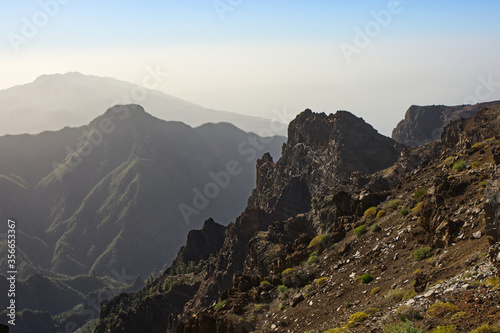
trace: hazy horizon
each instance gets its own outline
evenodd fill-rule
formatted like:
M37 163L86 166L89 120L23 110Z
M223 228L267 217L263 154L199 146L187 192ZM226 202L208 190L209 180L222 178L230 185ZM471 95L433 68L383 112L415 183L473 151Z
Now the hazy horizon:
M425 105L439 104L452 105L500 99L500 69L497 65L499 23L495 16L500 4L481 0L473 3L442 1L438 3L427 1L322 1L311 3L296 1L276 1L270 4L259 1L207 1L189 5L172 1L135 3L111 1L106 3L46 0L4 4L0 24L4 37L2 41L0 90L30 82L40 75L76 71L84 74L113 78L141 85L147 73L146 68L156 68L167 75L155 89L206 108L272 119L274 110L288 110L292 116L308 107L316 112L330 113L340 110L347 110L364 119L385 135L389 135L411 104ZM365 37L359 37L359 30L365 31Z

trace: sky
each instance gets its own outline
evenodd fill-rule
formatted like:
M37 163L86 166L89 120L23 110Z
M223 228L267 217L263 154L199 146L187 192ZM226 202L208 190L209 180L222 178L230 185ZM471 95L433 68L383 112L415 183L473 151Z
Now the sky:
M316 112L332 113L338 110L348 110L367 121L383 134L389 135L410 105L467 104L500 99L500 68L498 58L500 51L500 1L358 0L272 0L221 0L163 1L28 0L1 2L0 10L0 89L30 82L40 75L76 71L85 74L110 77L138 84L142 84L148 68L156 68L168 74L156 89L207 108L271 118L278 111L287 113L289 120L308 107Z

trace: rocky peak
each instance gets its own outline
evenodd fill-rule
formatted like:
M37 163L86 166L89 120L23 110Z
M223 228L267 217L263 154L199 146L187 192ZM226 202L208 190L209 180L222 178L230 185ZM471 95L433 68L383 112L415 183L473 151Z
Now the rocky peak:
M217 223L211 218L204 222L204 224L201 230L192 230L188 233L186 245L181 247L178 254L171 267L178 267L181 263L187 265L191 262L198 263L202 260L207 260L212 255L216 253L222 246L224 242L226 227Z
M315 113L308 109L296 117L289 126L287 143L283 146L281 159L276 163L264 156L257 164L257 185L249 201L250 206L268 211L275 209L287 215L291 212L298 213L308 210L310 206L310 199L325 189L348 183L351 175L355 172L370 174L391 166L399 157L404 146L387 137L380 134L370 125L363 120L346 111L339 111L335 114Z

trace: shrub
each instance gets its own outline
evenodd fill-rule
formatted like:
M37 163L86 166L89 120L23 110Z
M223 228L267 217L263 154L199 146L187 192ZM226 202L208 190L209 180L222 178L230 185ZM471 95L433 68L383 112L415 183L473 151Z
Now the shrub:
M414 207L413 209L412 207L412 212L415 214L420 214L422 212L423 202L421 202L417 203Z
M431 248L429 247L422 247L418 249L411 254L411 257L418 260L422 260L430 257L431 255Z
M263 281L262 281L260 285L263 287L267 287L272 285L269 281L265 280Z
M293 268L289 268L285 269L282 273L282 275L289 275L295 273L295 269Z
M380 312L380 308L368 308L363 311L364 312L369 315L372 315L377 313Z
M485 181L481 181L479 184L480 186L485 187L486 187L487 183L487 180L483 180Z
M355 313L350 316L346 325L346 327L350 328L353 327L357 326L358 323L362 322L368 318L369 316L364 312L358 312L356 313Z
M399 288L395 289L389 290L385 296L385 298L388 298L394 300L395 302L399 302L401 301L404 294L404 292L402 289Z
M372 289L371 292L373 294L378 294L380 292L381 288L380 287L376 287Z
M360 282L363 284L367 284L371 282L372 280L373 282L373 276L371 274L367 273L364 274L359 277Z
M315 251L311 253L307 261L308 264L311 265L316 263L320 261L319 260L318 255L316 251Z
M411 289L409 290L403 295L402 300L403 301L405 301L412 298L417 295L419 294L415 291L416 290Z
M471 333L500 333L500 326L493 326L487 325L483 325L470 332Z
M277 289L280 295L286 292L289 289L286 286L282 285L281 285L277 287Z
M417 203L423 200L423 198L427 193L428 192L424 189L420 190L417 190L419 191L415 192L412 198Z
M439 165L440 168L444 165L448 166L447 167L451 166L451 165L453 162L455 158L455 156L451 156L447 158L446 158L441 165Z
M381 231L382 229L379 224L373 224L371 227L370 231L372 232L372 233Z
M403 207L399 212L401 215L405 216L409 214L409 212L407 208Z
M385 216L386 215L386 211L384 210L380 210L377 214L377 218L381 218Z
M215 304L213 308L214 311L218 311L218 310L223 308L225 306L226 302L225 299L224 301L220 301Z
M383 330L384 333L423 333L423 330L419 328L414 326L414 324L410 321L406 321L402 322L391 324L386 325Z
M450 314L458 312L458 307L455 305L449 302L443 303L445 302L438 301L430 307L427 311L427 315L430 317L438 317L438 318L446 316Z
M285 306L282 304L281 303L278 307L278 310L282 311L283 309L284 311Z
M477 162L473 162L471 166L472 169L477 169L481 167L482 165L481 163L476 161Z
M368 219L370 219L376 216L377 214L377 208L375 207L369 207L364 213L364 217Z
M439 326L434 329L435 330L430 331L430 333L455 333L456 331L455 326L451 325L447 325L449 326Z
M462 171L466 169L466 164L464 160L458 160L453 164L452 168L458 172Z
M499 284L499 279L496 277L489 277L491 278L487 278L484 282L484 285L489 287L496 288L494 289L498 288Z
M486 144L482 142L477 142L479 143L474 144L471 148L476 151L479 150L483 149L486 145Z
M360 226L354 229L354 231L353 231L355 235L359 237L360 236L366 233L367 230L365 225L361 225L363 226Z
M388 208L392 210L394 210L398 208L401 204L401 200L398 199L394 199L390 201L389 202L387 205Z
M308 247L309 248L315 247L319 245L323 246L326 244L328 237L327 233L323 235L319 235L312 239Z
M320 285L321 285L326 282L328 278L326 277L320 277L322 278L318 278L316 281L317 284Z

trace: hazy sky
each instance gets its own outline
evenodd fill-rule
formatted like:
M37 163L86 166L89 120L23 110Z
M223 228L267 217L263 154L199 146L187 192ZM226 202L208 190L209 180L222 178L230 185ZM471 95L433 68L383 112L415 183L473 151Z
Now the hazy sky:
M167 93L209 108L272 118L273 110L288 110L290 117L306 108L329 113L344 108L363 118L387 136L411 104L457 104L500 99L500 19L500 1L426 0L389 1L367 0L303 0L244 0L146 1L43 0L39 1L3 1L0 5L0 89L33 81L39 75L72 71L101 76L107 76L139 84L147 74L146 69L156 67L169 74L158 88Z

